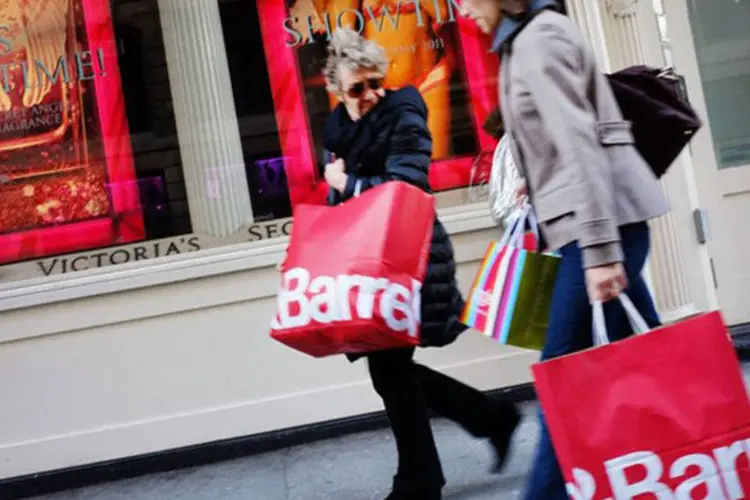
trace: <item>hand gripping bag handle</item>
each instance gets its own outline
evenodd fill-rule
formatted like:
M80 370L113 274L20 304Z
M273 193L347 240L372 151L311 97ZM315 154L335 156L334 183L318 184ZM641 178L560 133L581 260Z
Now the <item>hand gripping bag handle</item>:
M355 184L354 192L353 197L355 198L359 198L361 194L362 190L362 183L361 179L358 179ZM345 203L346 202L342 201L338 203L341 205Z

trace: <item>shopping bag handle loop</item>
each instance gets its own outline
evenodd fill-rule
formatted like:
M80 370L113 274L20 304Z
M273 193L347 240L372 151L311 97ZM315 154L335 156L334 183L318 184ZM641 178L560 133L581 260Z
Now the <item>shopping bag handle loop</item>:
M635 334L645 334L651 330L645 320L627 295L622 293L617 297L623 308L627 318ZM610 344L610 340L608 336L604 312L603 303L599 301L593 304L593 327L594 345L598 346Z
M537 218L530 204L525 202L521 207L517 209L511 217L510 222L499 243L502 246L507 246L515 248L523 248L524 244L524 235L526 231L527 223L531 230L537 241L539 241L539 226Z
M362 183L361 179L358 179L355 184L354 192L353 197L355 198L359 198L361 194L362 190ZM343 205L345 202L340 200L339 205Z

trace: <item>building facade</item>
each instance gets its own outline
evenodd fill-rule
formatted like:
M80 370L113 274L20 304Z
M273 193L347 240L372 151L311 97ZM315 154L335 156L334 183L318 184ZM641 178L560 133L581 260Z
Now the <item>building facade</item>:
M330 420L379 409L363 365L337 359L312 360L268 339L279 275L275 269L289 239L294 205L321 202L326 189L319 173L325 157L319 131L334 102L319 77L329 33L339 25L352 25L385 45L393 62L386 84L418 86L429 106L435 145L431 181L437 192L440 215L455 244L461 287L466 290L489 241L498 236L483 196L482 173L494 142L480 127L496 104L497 60L486 51L487 39L458 17L454 1L330 2L322 0L24 0L8 8L0 29L0 198L0 401L0 480ZM750 237L745 213L750 215L750 38L741 28L750 16L745 2L694 0L569 0L567 8L594 45L602 68L610 70L642 62L657 66L672 64L685 76L688 94L707 124L662 182L675 210L654 223L654 253L647 272L661 312L669 321L720 307L731 325L749 324L750 262L741 250ZM419 359L485 390L528 383L535 353L500 346L468 331L453 347L419 352Z

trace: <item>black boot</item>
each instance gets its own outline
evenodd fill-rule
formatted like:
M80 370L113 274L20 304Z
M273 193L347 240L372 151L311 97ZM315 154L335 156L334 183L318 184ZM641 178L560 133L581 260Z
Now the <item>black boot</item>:
M495 452L496 460L492 472L499 473L504 469L512 438L521 420L521 415L517 408L513 405L508 403L500 403L500 407L499 411L500 415L498 430L489 437L492 446Z

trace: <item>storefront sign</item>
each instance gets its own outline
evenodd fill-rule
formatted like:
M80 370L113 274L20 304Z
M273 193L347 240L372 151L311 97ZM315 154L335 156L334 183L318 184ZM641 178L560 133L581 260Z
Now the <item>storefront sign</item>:
M291 236L292 224L292 219L281 219L268 222L255 224L254 224L249 227L247 232L249 236L249 241L260 241L280 237L286 237Z
M201 249L201 242L199 236L189 236L173 239L148 242L143 244L83 254L57 257L39 261L35 263L41 273L46 276L83 271L89 269L131 263L166 256L196 251Z
M193 234L93 251L59 256L0 267L0 283L17 279L68 274L75 273L87 270L145 261L163 257L195 252L204 249L214 248L246 242L255 242L290 236L293 224L291 218L255 223L241 230L230 238L215 238Z

